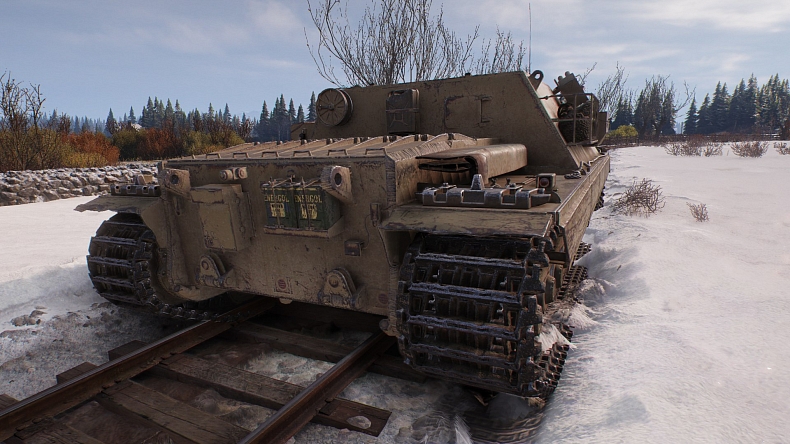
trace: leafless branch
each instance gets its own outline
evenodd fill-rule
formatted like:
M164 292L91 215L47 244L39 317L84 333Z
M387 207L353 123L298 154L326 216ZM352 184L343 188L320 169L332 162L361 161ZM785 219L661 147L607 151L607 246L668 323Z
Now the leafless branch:
M58 119L45 120L44 111L44 98L41 93L40 85L25 86L13 79L10 73L3 73L0 77L0 143L0 170L15 169L19 170L49 168L58 165L63 154L64 143L57 129L66 115Z
M734 142L731 148L734 154L740 157L751 157L756 158L761 157L767 152L768 148L767 143L760 141L754 141L750 142Z
M706 204L702 203L696 204L687 203L687 207L688 206L693 217L699 222L703 222L709 220Z
M522 40L518 45L514 42L510 32L505 33L497 27L497 36L495 41L491 40L483 40L483 45L480 58L476 61L476 74L487 74L501 72L520 70L523 68L523 61L527 51ZM494 50L492 54L490 53L492 42Z
M661 186L653 184L651 180L644 179L640 182L634 182L615 202L612 206L613 212L628 215L641 215L646 217L657 212L664 207L664 198L662 195Z
M592 67L587 68L584 73L585 74L577 75L577 77L579 82L582 87L584 87L585 86L586 80L589 75L589 74L593 72L597 65L597 62L595 62Z
M478 36L478 28L465 39L459 37L444 24L442 9L435 17L431 15L432 0L382 0L366 9L356 28L349 23L347 2L344 6L339 0L323 0L314 8L308 0L308 9L319 36L317 46L311 46L306 32L307 45L320 74L335 85L354 84L368 85L389 84L406 81L417 81L463 74L472 62L472 47ZM338 61L346 79L341 79L334 70L334 61Z
M790 148L787 143L781 142L776 142L772 145L778 153L784 155L790 155Z
M625 74L624 68L617 63L615 73L608 76L597 88L596 95L599 101L599 110L603 112L608 112L612 111L612 107L616 105L623 96L624 87L629 75Z
M483 40L481 56L477 59L472 52L479 35L479 26L465 37L459 36L444 23L442 7L435 15L431 12L433 0L372 0L355 27L349 21L349 5L338 0L319 0L315 6L308 0L308 11L318 34L318 41L312 45L305 29L307 45L319 73L326 79L337 86L389 84L459 76L471 71L482 74L522 69L527 49L523 42L515 43L511 34L497 29L496 39ZM343 74L335 71L337 65Z

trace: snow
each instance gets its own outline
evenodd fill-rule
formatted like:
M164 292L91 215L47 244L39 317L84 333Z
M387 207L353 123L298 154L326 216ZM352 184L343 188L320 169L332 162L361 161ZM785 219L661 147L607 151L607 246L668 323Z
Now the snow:
M589 268L589 277L579 289L583 303L566 314L576 330L560 384L540 416L534 437L537 442L781 442L790 440L790 361L790 247L790 158L771 150L761 159L738 158L726 149L721 157L673 157L657 146L612 150L612 169L606 189L606 207L594 214L584 240L593 246L581 263ZM54 375L87 360L98 364L106 360L105 351L132 339L153 340L175 327L104 303L91 288L84 259L88 240L108 214L71 211L90 197L0 208L0 354L0 392L20 398L54 384ZM369 374L348 388L342 395L394 411L385 435L380 440L314 426L297 436L296 442L322 442L322 435L362 442L445 441L464 442L462 415L475 404L466 393L454 386L435 381L420 385ZM667 206L648 218L611 214L610 207L619 192L644 177L661 186ZM290 377L308 379L326 368L297 357L275 352L250 368L270 375L293 366L313 369ZM488 413L514 422L535 409L522 400L503 396L493 402ZM706 203L710 221L696 222L685 203ZM21 318L32 325L13 326L12 320Z
M151 341L173 330L175 326L163 321L116 307L108 303L95 292L88 276L86 258L88 241L101 223L111 213L73 212L74 207L95 198L94 196L31 204L0 207L0 327L0 391L18 399L32 395L55 384L55 375L86 361L99 364L107 361L106 352L133 339ZM24 325L15 326L14 320Z
M613 215L606 209L595 213L584 239L594 248L580 263L588 267L590 278L580 292L596 324L576 331L574 342L560 385L548 405L539 435L539 442L786 442L790 437L790 402L790 356L787 352L790 341L790 205L790 156L782 156L771 149L762 159L739 158L730 153L720 157L674 157L655 146L612 151L612 170L607 185L607 205L633 181L648 178L660 185L666 198L665 209L648 218ZM697 223L685 203L706 203L711 220Z

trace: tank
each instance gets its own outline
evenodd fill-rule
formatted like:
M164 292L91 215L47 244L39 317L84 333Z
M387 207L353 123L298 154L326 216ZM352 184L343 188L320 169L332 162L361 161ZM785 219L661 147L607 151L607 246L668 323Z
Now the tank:
M558 299L559 285L569 270L593 211L600 203L610 159L596 148L608 128L595 96L585 92L573 74L561 75L550 87L539 72L521 71L393 85L323 90L317 98L317 122L293 125L290 141L242 144L211 154L161 161L156 178L143 175L76 209L116 212L89 242L88 268L93 285L104 298L118 304L148 309L160 314L193 319L210 319L223 307L254 297L274 298L285 304L296 301L326 308L327 316L337 308L380 316L379 328L396 338L405 362L426 375L487 390L526 396L547 396L555 387L565 359L570 330L552 321L552 315L564 302Z

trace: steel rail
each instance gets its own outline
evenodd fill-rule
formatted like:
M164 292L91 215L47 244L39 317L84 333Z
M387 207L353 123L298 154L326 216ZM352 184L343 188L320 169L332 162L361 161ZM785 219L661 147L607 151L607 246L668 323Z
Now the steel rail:
M284 443L311 421L326 404L342 392L347 386L364 372L381 354L394 344L395 338L381 332L371 336L363 343L285 405L239 443L248 444L256 443L275 444Z
M75 378L49 388L0 411L0 442L12 436L15 432L47 416L53 416L89 399L110 386L139 374L155 366L162 360L170 356L187 350L228 330L238 323L259 315L273 306L272 301L265 299L259 299L229 311L219 317L221 319L233 319L233 322L221 322L210 320L202 321L114 360L108 362Z

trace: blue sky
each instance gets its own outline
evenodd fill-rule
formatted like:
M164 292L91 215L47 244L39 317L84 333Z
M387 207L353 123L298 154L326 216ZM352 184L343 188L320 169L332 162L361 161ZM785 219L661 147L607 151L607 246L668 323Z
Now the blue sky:
M218 110L228 104L232 113L258 116L264 99L271 106L279 93L307 106L311 92L332 86L318 74L305 44L305 37L316 39L305 1L245 0L214 1L198 0L116 2L109 0L89 0L66 2L59 0L0 0L0 72L10 71L17 80L40 84L48 112L54 108L72 115L105 118L110 107L118 118L133 106L138 116L148 97L179 99L183 108L206 110L210 102ZM790 2L782 0L639 0L464 0L443 2L445 22L460 35L470 34L479 23L481 37L494 38L497 26L526 43L529 36L528 4L532 10L532 69L540 69L551 79L569 70L580 74L597 63L587 83L595 87L620 63L629 75L627 86L637 89L653 74L671 75L677 86L685 81L697 89L697 100L713 90L717 81L727 82L730 92L738 81L754 73L761 84L776 72L783 78L790 77ZM349 0L350 7L364 8L370 0ZM434 0L435 11L442 3Z

